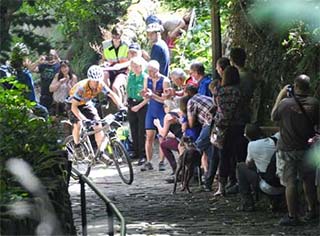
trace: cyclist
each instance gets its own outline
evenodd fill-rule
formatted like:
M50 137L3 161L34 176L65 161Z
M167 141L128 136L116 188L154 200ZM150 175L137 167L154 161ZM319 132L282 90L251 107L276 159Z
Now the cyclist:
M99 120L100 118L98 114L97 110L94 106L92 99L102 92L113 100L113 102L122 110L126 110L120 99L103 81L104 75L103 69L99 66L93 65L87 70L87 79L81 81L74 85L71 89L69 93L70 97L68 98L68 102L71 103L71 108L69 114L70 121L73 125L73 129L72 134L74 139L75 145L75 153L78 158L83 158L80 147L80 134L81 122L85 123L86 121ZM103 130L99 132L95 133L95 139L99 149L104 138ZM101 128L101 124L96 124L94 128L95 130ZM102 151L103 154L103 150L99 150Z

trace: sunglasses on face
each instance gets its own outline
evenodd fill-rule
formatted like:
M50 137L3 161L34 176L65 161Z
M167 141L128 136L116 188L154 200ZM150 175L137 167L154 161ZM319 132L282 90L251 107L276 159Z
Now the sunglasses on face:
M65 64L65 65L69 65L69 61L67 60L61 60L60 63L60 65Z

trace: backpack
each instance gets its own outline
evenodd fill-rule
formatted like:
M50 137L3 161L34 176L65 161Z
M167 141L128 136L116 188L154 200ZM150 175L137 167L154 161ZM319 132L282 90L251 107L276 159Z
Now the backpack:
M283 186L280 184L280 180L279 178L276 174L276 151L275 151L269 163L265 173L259 173L260 177L264 180L270 185L274 187L278 187ZM277 138L273 136L268 137L271 138L275 144L276 146L277 142Z

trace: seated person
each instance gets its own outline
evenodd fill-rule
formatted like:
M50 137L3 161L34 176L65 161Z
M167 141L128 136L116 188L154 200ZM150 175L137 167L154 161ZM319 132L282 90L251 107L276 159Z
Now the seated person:
M103 41L103 56L106 62L105 73L106 78L105 79L106 84L118 95L122 102L125 100L124 95L125 91L121 91L125 88L126 83L126 79L128 71L128 67L130 63L128 59L128 54L129 48L127 44L121 39L122 34L122 30L119 26L115 26L111 31L112 39L110 40Z
M252 190L257 191L259 187L265 193L272 199L275 199L284 194L284 187L280 185L279 179L276 175L276 161L275 157L276 149L276 143L280 136L279 132L273 136L265 138L262 138L262 131L257 125L247 124L245 130L245 136L249 139L248 150L248 154L245 162L238 163L237 168L237 175L239 186L239 190L241 197L241 205L237 210L246 211L254 211L254 202L252 194ZM272 210L276 210L278 206L274 205L279 202L273 202Z

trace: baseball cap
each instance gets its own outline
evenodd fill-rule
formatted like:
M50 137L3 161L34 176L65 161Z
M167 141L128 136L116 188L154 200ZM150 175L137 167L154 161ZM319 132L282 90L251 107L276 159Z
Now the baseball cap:
M133 43L129 46L129 50L133 50L137 51L141 50L141 48L139 44L137 43Z

